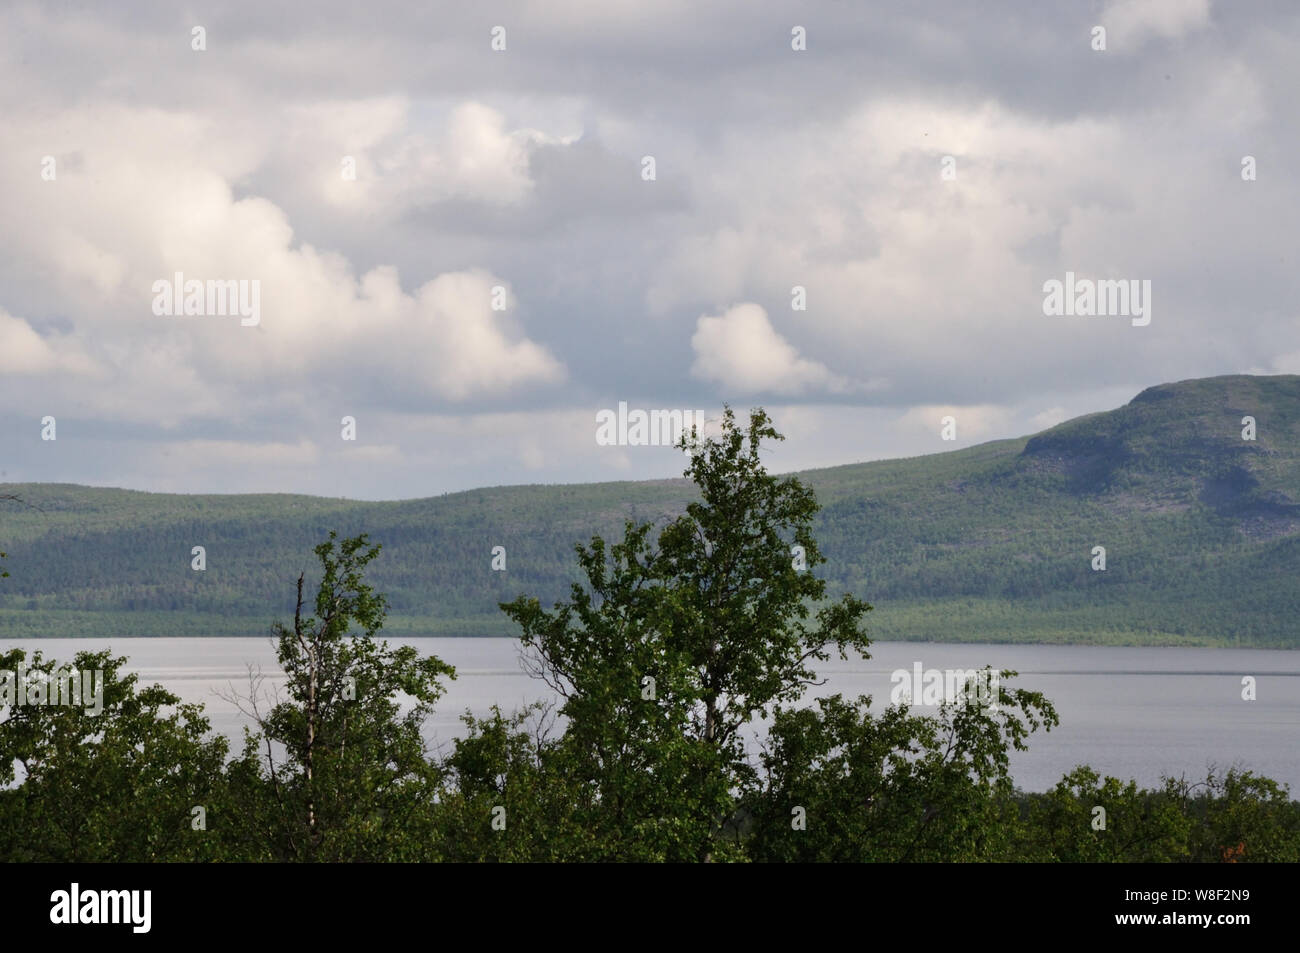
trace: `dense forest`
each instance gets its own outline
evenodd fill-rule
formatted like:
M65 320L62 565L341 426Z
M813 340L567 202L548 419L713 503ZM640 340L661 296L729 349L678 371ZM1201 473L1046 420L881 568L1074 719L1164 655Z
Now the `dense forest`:
M831 695L799 708L816 663L835 651L870 651L866 624L873 607L853 593L828 593L816 495L799 478L769 476L759 459L759 444L780 438L760 409L741 427L727 411L720 439L690 439L687 477L697 491L682 513L665 523L628 521L614 543L597 536L577 549L574 585L553 606L524 594L498 606L526 648L533 672L560 692L561 707L466 717L466 731L449 752L429 752L419 730L455 671L438 659L381 640L389 602L372 584L382 547L365 537L330 534L316 547L313 574L281 573L290 608L274 626L286 692L272 701L251 685L245 702L252 726L235 753L195 706L121 671L126 660L101 651L59 661L15 648L0 654L0 669L48 684L66 664L103 677L97 705L10 704L0 729L0 856L17 861L1233 861L1300 861L1300 805L1273 781L1235 770L1194 784L1172 778L1151 790L1079 767L1045 794L1020 793L1008 773L1008 754L1060 723L1049 698L1014 686L1015 672L1003 672L992 699L963 687L931 713ZM762 716L772 718L767 743L754 755L739 741L744 728Z

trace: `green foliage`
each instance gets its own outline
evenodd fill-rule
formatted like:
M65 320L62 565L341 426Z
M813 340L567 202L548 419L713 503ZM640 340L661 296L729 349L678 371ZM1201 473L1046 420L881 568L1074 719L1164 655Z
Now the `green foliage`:
M435 657L421 658L412 646L394 648L374 637L383 624L386 602L363 579L364 568L379 554L380 546L369 546L364 535L337 542L335 532L314 550L323 567L313 617L304 618L303 575L298 581L293 627L275 624L278 660L287 677L287 697L262 716L255 698L250 700L260 732L248 735L239 771L241 779L261 786L261 804L245 815L256 823L245 832L251 843L266 844L276 859L323 860L354 859L406 859L408 823L432 798L440 772L427 756L420 728L442 693L441 676L454 677L454 669ZM413 701L404 714L397 701L402 694ZM286 759L278 764L273 751L282 746Z
M663 530L653 576L669 593L667 627L669 652L680 653L696 675L703 719L694 728L699 739L723 744L772 703L794 701L816 677L812 664L829 658L825 648L833 644L844 657L849 648L865 652L869 642L858 626L871 606L850 594L817 610L813 626L807 623L811 605L825 599L826 583L811 571L826 562L813 535L813 519L819 507L811 490L795 477L780 479L768 475L759 458L761 440L782 440L762 410L753 411L747 430L737 427L731 409L724 410L721 439L688 441L692 461L685 474L699 486L702 499L689 504L686 513ZM803 549L805 565L796 566L791 546Z
M589 547L577 546L579 562L588 578L588 587L573 585L570 601L549 612L525 596L501 608L522 627L522 644L533 652L534 671L565 699L560 712L569 723L552 761L561 777L580 793L573 808L588 829L594 831L603 857L672 860L695 856L706 847L714 817L728 811L729 794L718 746L701 744L688 730L698 693L698 676L683 653L671 651L665 637L671 593L655 575L655 557L646 541L649 525L628 525L624 541L609 548L598 536ZM644 697L653 683L653 697Z
M1200 862L1300 862L1300 803L1290 799L1288 789L1274 781L1249 772L1231 769L1224 773L1209 773L1205 782L1194 785L1180 779L1173 788L1180 801L1180 808L1194 819L1188 858Z
M1020 795L1024 819L1019 852L1025 859L1039 861L1092 862L1295 862L1300 859L1300 802L1291 801L1286 790L1271 780L1233 769L1221 774L1211 772L1202 784L1192 784L1183 779L1165 778L1159 788L1147 789L1110 777L1102 778L1089 766L1080 766L1070 773L1049 793ZM1098 819L1104 819L1104 830L1098 827Z
M495 705L490 715L480 720L467 713L463 718L467 732L444 763L446 773L436 813L437 836L435 841L438 859L459 862L584 862L609 858L612 846L605 840L610 832L594 828L588 823L593 813L590 787L575 778L565 762L565 746L550 734L555 722L546 706L539 703L507 717Z
M776 718L763 759L766 781L749 802L752 830L747 849L756 861L992 861L1014 859L1014 844L1007 834L1015 812L1008 766L1008 749L1025 750L1028 733L1059 724L1054 708L1038 693L999 687L997 708L974 704L944 705L937 716L915 716L903 705L888 708L878 717L869 712L871 698L864 696L854 705L838 695L818 699L817 708L783 709Z
M865 650L867 643L858 623L870 606L851 596L819 608L810 624L810 604L825 597L825 583L807 570L824 562L812 533L816 499L798 479L769 476L760 459L762 441L782 439L760 408L742 428L727 408L719 439L684 436L680 447L691 455L687 471L701 495L659 533L657 546L649 545L650 524L627 524L623 540L608 551L601 537L576 549L588 586L572 585L570 600L546 612L537 599L522 597L501 607L521 627L523 644L535 652L539 674L566 699L560 713L569 721L563 744L563 762L593 794L584 812L611 857L622 859L721 859L738 851L730 828L738 794L755 776L741 743L740 730L776 703L796 700L815 677L811 663L828 658L826 647ZM804 547L806 567L795 568L791 545Z
M158 686L136 690L137 676L121 672L127 660L105 652L76 654L71 667L81 672L103 674L103 710L96 713L93 705L33 704L14 706L0 724L0 784L8 788L0 791L0 857L14 861L57 862L138 862L225 859L221 839L210 831L194 830L194 807L204 807L209 827L231 823L222 771L229 746L224 737L211 735L200 705L179 704L179 698ZM21 648L0 653L0 671L18 672L21 665L51 677L66 668L36 652L29 661Z

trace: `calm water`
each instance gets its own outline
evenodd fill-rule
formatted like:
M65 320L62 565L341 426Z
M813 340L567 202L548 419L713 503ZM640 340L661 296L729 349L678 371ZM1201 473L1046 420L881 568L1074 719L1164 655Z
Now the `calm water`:
M1030 737L1030 751L1013 755L1012 768L1018 785L1031 791L1049 788L1076 764L1087 763L1102 773L1154 785L1162 773L1200 780L1211 765L1248 768L1291 786L1293 796L1300 796L1300 652L1183 648L1140 648L880 643L873 643L871 659L834 660L823 668L826 684L810 691L808 698L838 692L850 697L870 693L877 708L889 702L892 672L921 663L924 668L979 668L987 664L1021 673L1008 684L1042 691L1056 706L1062 726ZM247 719L216 693L248 695L248 665L279 675L272 646L267 639L172 638L168 639L2 640L0 645L42 649L47 657L70 660L74 651L106 648L127 656L144 683L158 682L188 701L205 703L215 729L237 738ZM427 735L434 747L447 745L464 728L457 718L467 709L481 716L496 702L506 713L531 701L554 698L544 684L528 677L521 668L515 639L393 638L455 665L458 675L428 724ZM1257 700L1241 700L1243 675L1257 679Z

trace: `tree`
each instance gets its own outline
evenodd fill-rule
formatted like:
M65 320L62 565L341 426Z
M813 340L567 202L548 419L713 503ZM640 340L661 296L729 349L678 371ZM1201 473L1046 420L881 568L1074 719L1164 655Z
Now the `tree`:
M523 644L534 652L534 671L562 697L566 732L545 758L552 782L570 791L572 813L593 836L593 848L600 858L647 861L694 859L709 841L715 815L729 811L730 794L725 773L717 769L719 753L691 736L690 720L695 697L694 674L684 657L670 653L665 638L667 589L652 574L653 554L646 539L650 527L627 525L625 540L608 548L600 537L576 549L589 586L573 585L571 601L547 614L535 601L523 597L503 609L524 627Z
M157 685L136 691L137 676L120 672L127 660L104 652L78 652L71 667L81 680L76 703L15 704L0 722L0 789L0 826L0 857L40 862L139 862L229 859L223 849L223 830L231 823L221 770L229 747L224 737L211 735L200 705L180 704L180 698ZM71 670L36 652L29 661L21 648L0 654L0 671L28 681L52 682Z
M1030 860L1056 860L1070 862L1294 862L1300 858L1300 804L1289 799L1288 790L1269 779L1231 769L1221 774L1211 769L1204 782L1192 783L1182 778L1163 777L1159 786L1149 789L1108 776L1103 777L1085 764L1072 770L1049 792L1027 796L1024 857Z
M246 734L243 758L230 767L237 793L244 798L245 836L250 845L266 844L275 859L314 860L411 860L421 855L422 846L412 834L426 824L438 783L439 767L428 758L420 727L443 690L440 677L455 677L454 669L434 656L421 658L412 646L394 648L374 638L383 623L387 602L363 581L363 570L381 551L363 535L337 542L334 532L314 550L323 567L313 617L304 618L304 573L299 576L292 628L276 622L277 658L287 677L288 698L261 713L255 685L250 701L259 732ZM403 694L414 701L404 714L397 699ZM286 754L277 761L277 746Z
M685 473L697 485L701 497L661 530L656 547L648 543L650 524L627 524L623 542L609 549L599 537L576 550L588 584L572 586L570 600L547 612L525 595L501 607L522 629L521 641L534 653L536 672L566 699L561 711L570 724L565 738L576 774L592 786L595 824L615 838L617 857L635 845L663 859L709 859L740 854L733 821L737 797L757 777L744 751L741 729L779 703L795 701L817 677L811 665L829 658L828 647L865 652L869 643L859 624L871 606L851 595L827 603L825 583L810 571L825 561L811 532L817 505L813 493L796 478L769 476L759 456L763 440L781 440L763 409L752 410L748 427L738 426L731 408L724 409L720 438L705 438L693 429L678 445L691 459Z
M549 705L538 702L508 717L495 705L487 717L462 716L468 733L456 740L453 754L444 762L447 769L437 811L437 847L440 859L457 862L578 862L596 860L609 855L604 833L589 825L588 791L570 782L572 776L563 768L564 745L550 735L554 717Z
M763 760L766 782L750 801L753 833L747 845L754 860L811 862L880 861L909 862L1013 860L1019 821L1009 770L1008 748L1023 750L1028 733L1060 723L1052 705L1039 693L999 685L996 706L974 703L971 691L959 701L942 705L935 716L916 716L903 703L886 709L877 717L870 712L870 696L851 703L836 695L818 700L816 708L783 708L776 715ZM1011 678L1017 673L1004 670L999 677Z
M1165 782L1178 797L1185 812L1197 820L1190 851L1193 860L1208 862L1272 862L1295 863L1300 860L1300 803L1290 799L1288 787L1268 778L1231 768L1224 772L1209 771L1205 782L1193 785L1182 780Z

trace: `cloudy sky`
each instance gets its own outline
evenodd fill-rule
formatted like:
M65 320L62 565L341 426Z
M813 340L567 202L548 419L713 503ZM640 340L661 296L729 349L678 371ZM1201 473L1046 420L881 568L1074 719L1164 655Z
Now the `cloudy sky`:
M5 3L0 18L0 482L53 481L183 492L291 491L374 499L414 497L485 485L679 476L681 456L671 448L598 446L595 417L602 408L768 408L789 439L769 460L779 471L933 452L1036 431L1074 415L1116 407L1150 384L1223 373L1300 373L1296 224L1300 217L1300 5L1176 0L891 3L646 0L282 5L256 3ZM1045 316L1043 283L1066 275L1152 282L1151 324L1138 328L1125 316ZM155 281L184 277L259 282L260 318L155 314ZM957 418L957 442L940 440L940 418ZM356 441L342 440L342 417L356 418ZM41 440L44 417L55 417L57 440Z

